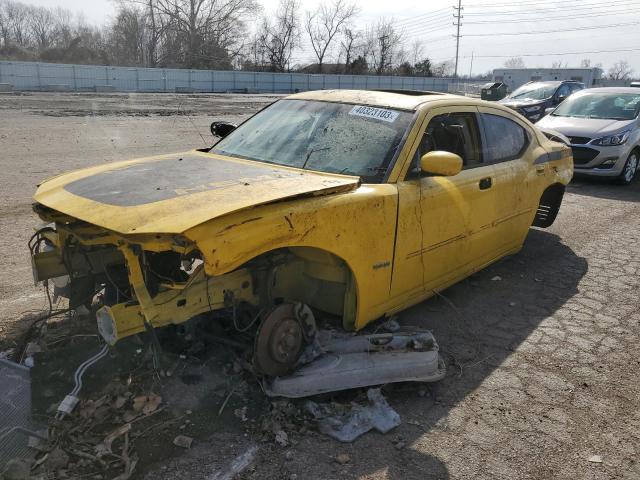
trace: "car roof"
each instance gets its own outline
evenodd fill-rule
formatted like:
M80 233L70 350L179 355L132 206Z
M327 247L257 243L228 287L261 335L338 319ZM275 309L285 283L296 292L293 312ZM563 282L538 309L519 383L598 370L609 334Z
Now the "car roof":
M524 85L539 84L552 85L556 85L555 86L562 84L560 83L564 83L564 81L556 81L558 80L550 81L545 81L539 80L541 81L535 80L537 81L531 81Z
M425 102L429 102L447 99L453 100L461 98L471 100L470 98L438 92L426 91L396 90L337 90L330 90L308 91L286 96L285 99L308 100L322 101L339 103L358 104L407 110L415 110Z
M637 87L599 87L597 88L591 88L583 90L584 93L604 93L619 94L623 93L636 94L640 94L640 92Z

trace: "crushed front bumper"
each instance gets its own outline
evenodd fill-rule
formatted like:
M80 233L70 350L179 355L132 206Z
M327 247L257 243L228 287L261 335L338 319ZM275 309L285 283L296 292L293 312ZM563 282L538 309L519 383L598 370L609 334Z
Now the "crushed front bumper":
M34 279L35 283L69 277L69 287L56 293L69 299L71 309L83 304L88 305L96 294L102 292L104 306L97 311L98 330L105 340L112 345L122 338L142 332L149 328L182 323L200 314L229 307L239 302L256 303L252 276L247 269L239 269L227 274L213 277L206 274L204 264L200 263L187 273L178 271L183 258L193 258L199 254L189 242L175 236L151 235L132 238L113 233L68 217L62 218L35 208L42 218L56 222L38 230L30 243ZM157 260L153 269L149 259L154 255ZM177 263L170 269L166 269L166 262ZM163 275L156 272L157 268L164 268Z

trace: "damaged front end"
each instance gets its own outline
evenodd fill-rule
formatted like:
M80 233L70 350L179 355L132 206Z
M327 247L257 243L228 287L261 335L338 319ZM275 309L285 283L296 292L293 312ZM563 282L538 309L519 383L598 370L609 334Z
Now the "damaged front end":
M129 336L167 326L184 323L196 317L226 319L231 334L241 334L249 350L253 371L262 377L264 390L268 395L295 398L342 390L396 382L433 382L441 379L446 372L436 342L431 332L400 332L380 334L352 334L333 328L317 328L315 314L334 319L333 327L348 324L344 320L355 312L353 280L344 264L335 258L302 249L282 249L255 258L226 274L211 276L205 272L205 260L195 244L180 234L119 234L36 204L33 209L48 224L36 232L29 244L31 251L35 281L53 281L55 295L69 298L69 308L90 307L97 294L102 304L96 313L98 332L110 346Z
M252 277L247 269L239 269L225 275L210 277L205 274L201 256L195 245L179 235L120 235L62 214L36 203L34 210L48 225L38 230L30 241L34 280L38 282L51 280L54 285L54 295L68 298L71 310L91 305L93 298L100 293L103 305L97 312L98 329L104 340L112 346L120 339L154 328L183 323L200 314L231 307L235 303L257 304Z

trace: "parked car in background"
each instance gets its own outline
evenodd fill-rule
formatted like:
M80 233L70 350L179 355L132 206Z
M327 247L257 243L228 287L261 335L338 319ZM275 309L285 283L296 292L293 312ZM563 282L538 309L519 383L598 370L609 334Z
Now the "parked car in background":
M573 93L584 89L584 84L577 81L547 81L543 82L530 82L520 87L505 98L498 102L517 111L531 121L536 122L545 116L547 110L555 107L561 103Z
M561 133L570 139L574 160L574 169L575 173L614 178L623 184L628 184L632 181L640 166L640 89L628 87L620 88L592 88L577 93L536 124L539 127Z

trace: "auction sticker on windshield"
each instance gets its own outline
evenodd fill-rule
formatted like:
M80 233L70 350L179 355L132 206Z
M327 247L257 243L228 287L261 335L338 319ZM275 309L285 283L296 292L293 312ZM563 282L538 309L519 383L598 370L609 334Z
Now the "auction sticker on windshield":
M395 121L399 115L399 113L391 110L366 106L355 105L349 113L349 114L369 118L381 120L391 123Z

